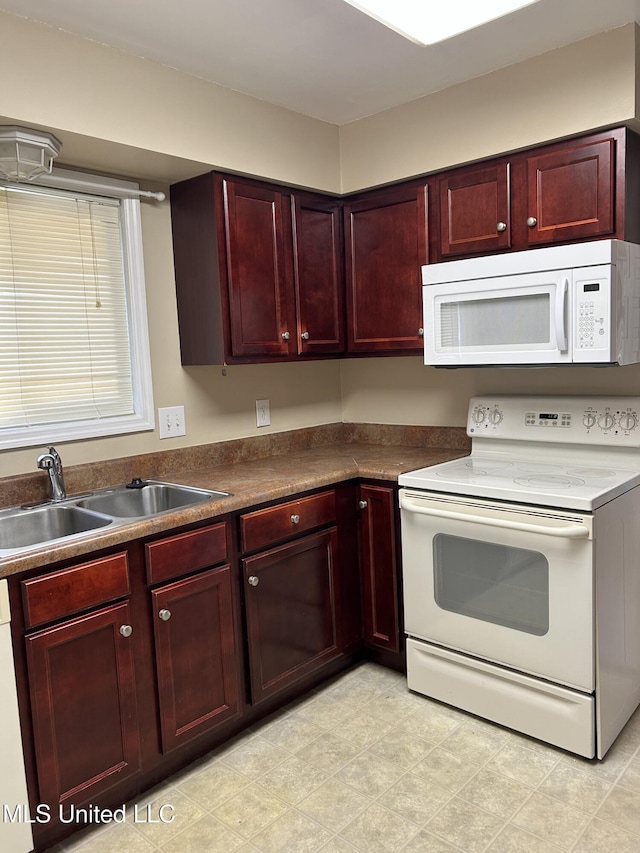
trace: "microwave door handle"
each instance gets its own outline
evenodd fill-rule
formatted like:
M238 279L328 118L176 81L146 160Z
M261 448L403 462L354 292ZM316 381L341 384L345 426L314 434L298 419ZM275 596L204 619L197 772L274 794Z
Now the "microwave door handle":
M556 293L555 314L555 329L557 349L561 352L567 351L566 313L566 297L568 289L568 279L564 278Z
M459 513L422 506L419 502L403 496L400 503L402 509L424 515L464 522L469 522L483 524L490 526L546 535L562 538L576 539L589 537L589 530L585 525L571 524L561 527L556 527L535 523L520 522L486 517L464 513Z

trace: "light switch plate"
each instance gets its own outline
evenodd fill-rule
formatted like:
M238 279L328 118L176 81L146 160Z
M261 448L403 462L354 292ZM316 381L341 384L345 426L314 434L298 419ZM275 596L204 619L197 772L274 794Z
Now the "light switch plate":
M162 439L171 438L186 435L186 428L184 406L176 406L174 407L164 407L158 409L159 437Z

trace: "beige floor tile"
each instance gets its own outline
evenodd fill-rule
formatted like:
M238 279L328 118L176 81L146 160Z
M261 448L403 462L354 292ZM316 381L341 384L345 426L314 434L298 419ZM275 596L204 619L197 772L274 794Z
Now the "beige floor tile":
M354 706L342 698L335 698L327 694L322 694L314 697L308 702L303 702L294 712L295 717L309 721L325 730L334 728L354 712Z
M640 794L619 786L614 786L597 813L597 817L607 821L627 831L640 835Z
M460 848L454 847L426 830L422 830L403 848L402 853L460 853Z
M436 835L469 853L481 853L504 825L503 819L482 810L467 801L454 797L429 821L426 828L431 832Z
M640 746L640 707L634 713L617 739L614 745L619 749L633 754Z
M440 746L464 759L480 764L484 764L494 756L508 741L509 735L504 729L485 723L480 723L474 720L464 723L442 741Z
M403 775L404 771L396 765L384 759L365 751L335 773L335 777L340 781L351 786L366 796L376 798L395 783Z
M392 725L369 713L366 706L355 711L342 720L338 728L339 735L361 749L366 749L392 729Z
M260 730L260 737L290 752L294 753L314 740L322 733L323 729L304 719L287 714L282 720L275 720Z
M404 693L398 690L392 690L381 693L374 702L369 703L367 709L371 714L385 722L394 725L410 716L422 707L422 698L408 692Z
M322 846L320 853L355 853L356 849L349 843L337 836L334 836L323 848Z
M563 850L569 850L584 830L589 820L587 815L574 808L536 791L513 819L512 823L540 838L559 847Z
M245 776L232 769L221 762L214 762L201 770L196 774L189 776L176 787L179 790L207 811L215 809L225 801L236 795L250 784L250 780Z
M297 757L313 765L327 773L334 773L358 755L361 750L357 746L330 732L325 732L313 742L300 750L296 753Z
M192 824L160 847L163 853L204 853L232 853L242 846L246 840L212 816L208 815Z
M257 784L253 784L238 795L227 801L215 810L214 814L219 820L246 839L249 839L285 812L288 808L284 802Z
M619 747L618 742L615 742L602 760L595 759L591 760L567 753L562 756L560 763L579 768L589 775L614 783L629 764L631 759L630 753Z
M331 833L304 815L294 810L289 810L273 822L264 830L253 837L252 842L263 853L316 853L331 837Z
M338 832L371 804L371 800L334 778L330 778L322 785L297 805L297 809L333 832Z
M640 756L635 756L631 761L620 777L617 784L618 784L636 793L640 794Z
M452 796L450 792L428 780L411 773L406 773L389 789L379 797L380 804L390 809L415 824L424 825L450 800Z
M480 768L480 766L457 756L437 746L423 759L416 764L412 770L413 773L422 777L453 793L457 792Z
M95 829L86 832L82 832L59 845L60 851L76 851L84 853L111 853L115 850L126 850L132 853L151 853L157 849L153 842L143 837L130 823L110 826L102 831Z
M457 718L433 703L426 702L407 718L401 721L400 727L409 733L428 741L438 744L447 737L461 725L463 718Z
M194 822L204 816L205 812L202 808L178 790L173 788L169 790L164 789L150 801L145 801L138 807L136 828L146 838L153 843L158 845L165 843ZM164 820L158 819L162 813Z
M260 778L260 784L267 790L281 798L293 806L307 796L328 779L328 775L316 767L293 756Z
M516 742L509 740L505 745L486 765L488 769L514 779L532 787L538 786L558 762L559 757L553 754L549 754L531 749Z
M374 680L360 677L357 673L350 677L328 687L325 693L335 699L347 699L350 705L360 707L372 701L385 692L385 688L394 689L393 685L388 685L378 678Z
M369 752L396 764L406 771L412 768L434 748L434 743L422 738L402 727L397 727L390 730L369 747Z
M543 840L512 824L508 824L500 833L487 849L487 853L559 853L560 848L555 845Z
M532 794L532 789L518 781L482 768L458 792L459 797L505 820L510 819Z
M386 809L378 804L373 804L340 832L341 836L359 850L368 853L396 853L419 831L419 827L402 818L397 814Z
M246 742L242 742L234 749L221 757L220 761L237 772L249 778L254 780L264 773L281 763L289 757L290 753L273 743L261 737L253 737Z
M611 783L596 776L585 772L581 769L560 763L549 774L539 787L539 791L566 803L585 812L594 813L603 801L611 787Z
M588 825L585 831L574 848L574 853L637 853L640 849L640 837L632 834L610 823L594 818Z

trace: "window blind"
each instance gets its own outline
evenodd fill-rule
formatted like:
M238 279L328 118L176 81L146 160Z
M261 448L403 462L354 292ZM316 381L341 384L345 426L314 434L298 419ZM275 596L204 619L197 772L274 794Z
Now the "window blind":
M108 418L133 414L134 406L120 207L119 200L35 187L0 186L0 429Z

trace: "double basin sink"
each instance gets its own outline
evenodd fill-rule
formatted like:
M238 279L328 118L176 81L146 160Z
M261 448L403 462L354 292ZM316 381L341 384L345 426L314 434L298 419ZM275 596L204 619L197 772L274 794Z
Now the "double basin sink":
M12 507L0 511L0 558L9 557L27 550L48 545L96 531L102 528L117 526L195 505L212 499L228 497L230 493L155 481L134 481L127 486L120 486L33 507Z

